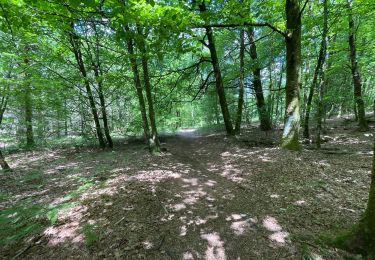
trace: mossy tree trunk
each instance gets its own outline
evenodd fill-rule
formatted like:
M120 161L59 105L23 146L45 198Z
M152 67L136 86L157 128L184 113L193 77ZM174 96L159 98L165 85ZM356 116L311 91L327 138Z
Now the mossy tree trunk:
M145 137L148 142L149 148L151 152L151 145L153 145L149 143L150 139L150 132L149 125L147 117L146 108L145 102L143 94L139 71L136 57L135 56L135 45L133 37L130 36L132 33L128 25L125 25L124 29L128 34L129 35L127 39L126 38L128 52L129 54L129 58L133 75L133 79L136 90L136 94L137 94L142 121L142 125L144 132Z
M300 79L301 48L301 17L299 0L286 0L286 6L285 6L287 22L286 21L287 30L287 34L285 39L286 43L286 102L285 123L283 133L281 147L292 150L300 150L299 138L300 120L300 99L299 95Z
M151 153L160 153L160 142L158 137L158 133L157 129L155 112L153 103L151 82L149 75L148 63L148 59L145 39L145 35L143 34L142 30L139 26L137 29L140 37L139 42L139 49L141 52L141 60L143 72L143 79L146 93L146 97L148 106L148 114L150 122L151 130L151 134L149 142L150 144L150 149Z

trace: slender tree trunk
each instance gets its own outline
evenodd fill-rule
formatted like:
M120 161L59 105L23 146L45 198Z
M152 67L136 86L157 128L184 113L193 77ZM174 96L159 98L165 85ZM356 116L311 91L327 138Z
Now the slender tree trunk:
M4 113L6 109L7 103L7 99L8 98L4 97L1 99L0 110L0 125L1 125ZM11 169L7 163L3 154L2 153L1 149L0 151L0 164L1 168L5 171L11 171Z
M233 135L234 132L230 114L226 98L225 93L224 85L220 68L219 61L216 50L214 35L212 28L213 27L205 26L208 42L208 47L210 51L211 58L211 62L213 67L215 78L216 88L223 117L226 131L228 135ZM199 8L201 13L205 13L207 9L203 1L199 6Z
M270 125L272 128L273 123L273 119L274 103L275 95L273 85L272 71L272 67L271 64L268 70L269 70L269 93L270 91L269 97L267 102L268 104L268 116L270 121Z
M276 98L275 118L275 124L277 124L279 120L279 105L281 97L280 94L280 90L282 85L283 77L284 63L281 64L280 76L277 87Z
M266 131L270 130L271 129L271 125L263 92L261 77L261 70L259 66L258 61L256 45L254 41L254 29L252 26L248 31L248 35L250 43L250 55L254 63L253 74L253 86L255 94L256 99L256 103L259 116L261 130Z
M320 82L319 93L317 109L317 127L316 140L317 148L320 149L321 147L321 136L322 128L323 110L324 104L323 102L324 98L324 94L326 82L325 72L324 69L322 69L320 75L321 73L321 78ZM328 0L324 0L326 1Z
M245 42L245 31L241 29L240 36L240 76L239 81L240 79L239 86L239 91L238 102L237 115L235 127L235 133L238 134L240 133L242 118L243 109L244 103L244 68Z
M357 123L359 119L358 111L358 108L357 103L355 97L353 101L353 107L354 119Z
M135 57L134 46L134 41L131 37L126 40L127 42L127 46L128 52L130 57L129 57L133 74L133 78L139 103L140 110L142 119L142 125L144 132L145 138L147 139L150 150L151 152L151 144L149 143L150 139L150 131L147 116L145 102L142 90L142 87L140 79L137 61ZM130 32L130 28L126 25L124 29L125 29L125 31L129 33Z
M349 45L350 55L351 67L354 89L354 96L358 114L358 120L360 129L364 131L368 130L368 126L365 115L365 106L364 101L362 95L362 84L358 66L356 47L355 38L355 28L352 10L352 0L348 0L347 4L349 13Z
M103 121L104 133L109 147L113 149L113 142L111 137L110 132L108 121L108 117L107 114L105 97L103 91L103 82L101 78L103 76L101 75L99 65L94 65L93 68L96 79L98 86L98 93Z
M25 114L26 134L26 146L28 147L32 147L35 145L33 129L33 118L32 101L32 97L31 90L29 85L28 84L25 88L25 93L24 91L25 97Z
M11 168L10 167L5 160L4 156L3 155L1 149L0 152L0 164L1 168L5 171L11 171Z
M113 149L113 142L110 134L110 130L108 122L108 115L107 111L103 85L103 75L101 67L100 55L100 51L99 36L98 34L96 25L94 23L93 27L95 32L96 40L94 48L93 46L94 52L94 57L89 53L89 55L91 58L92 66L97 84L98 88L98 94L100 103L100 107L102 115L103 124L104 130L104 134L106 138L108 146ZM91 48L87 48L89 52L90 52L90 49Z
M148 60L146 46L144 38L142 38L139 42L139 48L142 54L142 58L141 59L142 61L143 77L146 93L147 102L148 106L148 112L150 122L151 130L151 134L149 142L150 144L150 148L152 153L160 153L160 142L158 136L155 114L153 103L151 84L149 76L148 64ZM144 37L142 31L139 27L138 29L138 33L139 33L141 37Z
M299 92L301 53L301 18L299 0L286 0L286 7L285 5L287 23L286 24L287 30L288 30L286 39L286 105L285 122L281 147L292 150L300 150L299 138L300 118L300 101Z
M80 45L78 37L72 32L70 36L70 39L73 50L78 67L82 76L83 76L84 80L84 84L87 93L91 111L93 116L97 135L100 147L104 149L106 145L103 136L99 119L98 112L96 106L94 97L91 88L87 75L87 73L83 60L82 55L79 44Z
M65 98L64 103L64 115L65 113L64 120L64 135L67 136L68 136L68 119L70 119L70 113L68 113L67 106L67 102Z
M306 110L304 120L303 127L304 129L303 134L304 138L308 139L310 138L309 125L310 114L313 96L315 90L319 84L318 76L320 73L322 69L325 62L326 51L327 41L326 41L328 30L328 5L327 0L324 0L324 17L322 37L319 54L313 77L312 84L310 85L309 92L307 100Z

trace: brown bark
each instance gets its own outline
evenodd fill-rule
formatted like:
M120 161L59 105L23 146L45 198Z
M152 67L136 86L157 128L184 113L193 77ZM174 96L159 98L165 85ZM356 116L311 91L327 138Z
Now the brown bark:
M244 73L244 68L245 62L244 64L245 46L245 31L241 29L240 36L240 78L238 102L237 115L235 127L235 133L238 134L240 133L242 118L243 109L244 103L244 77L245 71Z
M129 37L126 41L127 43L127 47L129 55L129 59L131 64L131 68L133 73L133 77L134 83L136 89L136 93L138 98L139 104L142 120L142 125L144 132L145 138L149 141L150 136L150 132L149 127L147 116L145 102L142 90L142 87L140 79L137 61L135 57L134 45L134 41L133 38ZM130 32L130 28L126 25L124 29L125 29L125 31L129 33ZM149 143L149 147L151 150L151 144Z
M143 73L143 77L146 93L147 102L148 106L148 114L150 122L151 130L151 134L149 142L150 144L150 148L152 153L159 153L160 151L160 143L157 130L155 114L153 103L151 84L149 76L148 64L148 60L146 46L145 41L143 37L142 30L138 27L138 32L141 37L140 41L139 42L139 48L143 57L141 57Z
M5 97L3 97L1 101L0 108L0 125L1 125L3 117L7 104L7 98ZM1 149L0 151L0 164L1 168L5 171L11 171L11 169L7 163L3 154L2 153Z
M113 142L110 133L110 131L108 123L108 118L106 108L106 104L105 97L103 91L103 80L101 79L102 75L99 65L94 65L94 68L93 68L96 79L98 86L98 93L102 115L103 121L104 133L109 147L113 149Z
M367 248L368 248L369 258L367 259L375 259L375 138L374 140L374 147L373 151L374 151L372 166L372 171L370 188L368 204L366 209L363 224L364 222L364 230L366 235L368 239Z
M1 149L0 152L0 164L1 168L5 171L11 171L11 168L10 167L5 160L4 156L3 155Z
M349 46L351 66L352 78L353 78L354 92L355 103L357 108L358 117L358 121L360 129L365 131L368 130L368 126L365 115L365 106L364 101L362 95L362 84L358 66L356 46L355 37L355 28L352 10L352 0L348 0L347 5L348 5L349 17L348 16L349 22Z
M226 131L228 135L232 135L234 132L230 114L226 98L225 93L224 85L220 68L219 63L219 59L217 55L213 30L211 26L205 26L208 42L208 47L210 51L211 58L211 62L213 67L215 78L216 89L218 96ZM199 6L199 8L201 13L205 13L207 9L203 1Z
M26 146L30 148L34 146L35 144L33 128L32 120L33 118L32 97L31 88L29 83L24 84L24 99L25 119L26 139ZM29 63L29 59L25 59L24 61L26 65ZM25 78L27 78L29 74L25 73ZM28 46L27 45L26 50L28 50Z
M286 0L285 8L287 21L286 23L287 31L287 35L285 39L286 43L286 103L285 122L281 147L292 150L300 150L299 138L300 118L300 99L299 95L300 79L301 48L301 15L300 11L299 0Z
M80 43L77 34L76 36L74 32L71 32L70 37L70 42L72 46L72 50L74 54L78 67L79 70L81 74L84 79L84 84L87 94L90 106L91 112L93 116L97 135L100 147L104 149L106 145L105 144L102 131L96 106L94 97L91 88L89 80L88 80L86 68L84 64L82 55L80 47Z
M322 69L325 62L326 53L327 45L327 41L326 41L328 30L328 7L327 0L325 0L324 3L324 17L322 37L317 63L314 72L313 81L312 79L312 84L310 85L305 114L303 126L304 129L303 134L304 138L309 139L310 137L309 127L309 123L312 101L314 92L318 85L320 85L318 77L321 72Z
M263 92L261 77L261 68L260 68L257 54L257 50L256 45L254 41L254 28L250 27L248 31L248 35L250 43L250 56L254 63L253 74L253 86L255 94L257 107L260 123L260 130L267 131L271 129L271 124Z
M101 68L100 55L99 34L98 36L97 28L95 24L93 24L93 27L95 31L96 41L96 43L94 51L95 54L93 59L91 55L90 56L93 64L93 69L95 77L98 87L98 94L100 103L100 107L102 115L103 124L105 137L106 137L107 143L110 148L113 148L113 142L111 137L110 132L108 121L108 117L107 113L106 104L103 87L103 73Z

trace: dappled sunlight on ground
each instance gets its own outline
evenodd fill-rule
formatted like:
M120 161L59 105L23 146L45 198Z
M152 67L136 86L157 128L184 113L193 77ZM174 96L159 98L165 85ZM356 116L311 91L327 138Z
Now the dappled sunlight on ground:
M30 199L34 203L43 203L47 209L55 208L58 212L58 218L54 224L46 224L42 233L43 239L31 247L22 255L24 259L32 258L55 259L72 257L88 259L216 259L302 259L301 251L306 245L299 240L307 239L308 243L316 245L309 237L337 226L346 226L356 221L363 211L363 203L367 198L367 189L370 178L371 143L364 145L372 137L361 134L346 137L337 135L324 144L323 150L305 149L298 154L280 149L262 133L261 137L242 134L240 138L229 138L219 133L203 136L188 131L166 139L167 152L157 156L148 155L143 144L129 144L117 148L113 151L87 149L78 153L62 151L43 151L32 153L23 159L21 154L11 155L11 161L21 167L15 174L1 176L8 196L0 205L8 205ZM325 251L314 248L316 259L344 259L338 250ZM94 238L90 245L84 228L91 225ZM8 248L5 255L13 257L15 250ZM19 251L29 245L21 241ZM249 133L258 133L256 128ZM279 133L270 133L271 137Z
M80 225L83 217L87 215L88 208L85 206L75 206L70 208L66 209L60 211L58 215L58 219L62 224L54 226L48 228L44 231L44 235L48 238L48 243L51 245L57 245L61 243L67 242L71 242L76 243L84 242L84 236L80 231L81 227Z
M286 243L286 239L289 235L289 233L281 230L283 229L278 222L274 217L266 216L263 220L263 227L267 229L268 231L273 232L272 234L268 236L269 240L275 243L277 244L275 245L281 246L285 244Z
M242 235L251 228L252 225L257 224L257 222L258 222L256 218L250 218L245 214L233 214L225 219L227 220L225 221L231 221L231 223L230 227L234 233L234 234L238 235Z
M208 242L207 248L205 252L205 260L226 260L227 258L225 252L224 243L221 239L218 233L210 233L206 234L202 234L200 237Z

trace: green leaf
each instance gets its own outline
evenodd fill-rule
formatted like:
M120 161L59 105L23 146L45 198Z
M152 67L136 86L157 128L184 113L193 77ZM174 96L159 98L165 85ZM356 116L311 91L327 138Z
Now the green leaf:
M58 210L55 208L47 212L47 217L51 224L54 225L56 222L58 218Z

